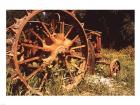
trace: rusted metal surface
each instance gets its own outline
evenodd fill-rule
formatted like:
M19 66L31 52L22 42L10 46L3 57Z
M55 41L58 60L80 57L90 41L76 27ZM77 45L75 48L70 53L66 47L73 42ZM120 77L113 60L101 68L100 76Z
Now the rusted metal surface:
M102 32L85 29L75 16L75 11L53 11L35 10L33 11L27 11L27 14L23 18L19 19L16 18L14 24L7 28L7 36L13 36L7 39L7 59L11 59L14 64L12 76L13 80L19 79L23 83L27 89L26 94L30 91L34 94L43 95L42 89L45 83L49 79L55 79L50 77L54 75L52 71L54 66L58 65L59 69L64 69L60 76L62 80L62 84L63 89L68 91L77 86L84 76L86 70L90 70L94 75L95 69L95 64L100 62L97 60L99 59L98 55L100 55L101 49L101 38ZM36 76L40 79L38 86L34 87L35 86L30 84L30 80ZM111 66L111 71L116 70L116 66ZM44 76L38 76L39 73ZM111 65L115 65L114 61ZM42 17L40 18L37 17ZM59 71L54 71L57 72Z
M117 76L118 75L118 71L119 73L121 69L120 63L118 59L113 59L115 60L111 61L110 66L110 77L115 76Z
M62 84L63 89L69 91L79 83L85 74L88 56L88 47L87 43L88 41L84 30L82 26L78 20L73 14L73 12L65 11L41 11L39 10L35 11L27 11L27 15L20 19L14 19L17 21L12 25L6 29L11 31L11 32L15 37L14 41L12 44L11 52L10 52L13 57L14 65L14 69L16 74L15 78L20 80L25 86L28 90L35 94L42 95L42 87L47 79L48 78L52 75L54 75L49 72L48 73L49 65L54 66L57 64L61 66L60 68L61 68L65 69L64 74L61 75L63 83ZM44 74L43 78L37 77L41 79L40 84L36 87L35 87L29 83L30 79L31 79L39 74L40 73ZM74 71L70 70L69 66L72 66L74 69ZM77 64L73 64L70 62L75 61L79 63ZM7 44L11 44L11 40L7 40ZM35 17L39 16L43 18L42 20ZM68 82L67 83L65 79L63 78L66 78Z

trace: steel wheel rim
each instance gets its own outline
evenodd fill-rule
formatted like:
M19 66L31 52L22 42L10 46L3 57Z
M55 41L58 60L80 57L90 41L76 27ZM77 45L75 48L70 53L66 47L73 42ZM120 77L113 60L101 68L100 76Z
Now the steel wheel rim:
M28 89L35 92L36 94L41 95L41 93L34 90L27 82L28 81L23 81L26 80L21 74L20 71L19 66L20 65L16 63L18 62L17 59L17 54L16 50L17 52L17 47L14 47L14 58L16 71L21 81L25 84ZM26 21L24 20L22 24L22 26L20 26L19 30L15 32L17 36L16 37L16 43L15 41L14 46L18 46L18 43L20 35L24 27L27 22L28 21L34 16L39 13L43 11L32 11L34 12L28 14L31 14L25 17ZM73 17L72 14L67 11L62 11L65 13L71 16L72 16L72 18L76 21L82 30L84 34L85 35L85 33L80 23L77 19ZM74 86L69 85L67 86L63 86L66 90L70 90L80 82L76 82L74 85ZM86 70L86 65L87 61L85 61L84 67ZM79 78L81 81L81 77L82 78L84 74L80 77ZM85 37L85 41L87 41L87 40L86 36L83 37ZM87 57L88 59L88 55L87 53ZM83 68L84 71L82 72L86 72L85 71Z

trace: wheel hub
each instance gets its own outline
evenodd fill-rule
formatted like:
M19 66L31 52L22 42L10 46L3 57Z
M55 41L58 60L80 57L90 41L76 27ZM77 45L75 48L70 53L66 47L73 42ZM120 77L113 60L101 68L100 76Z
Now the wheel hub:
M47 45L44 41L43 45L43 49L44 47L45 51L50 51L51 52L50 56L44 59L43 60L45 64L49 64L51 62L55 60L58 54L63 54L67 52L70 52L69 49L72 44L72 41L64 37L64 34L60 33L53 33L50 37L50 38L53 42L53 44L49 45Z

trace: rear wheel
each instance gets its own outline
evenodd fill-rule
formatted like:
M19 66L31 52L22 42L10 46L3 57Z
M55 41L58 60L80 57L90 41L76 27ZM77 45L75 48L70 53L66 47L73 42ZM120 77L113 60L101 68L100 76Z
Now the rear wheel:
M60 85L64 90L68 91L77 86L83 77L86 69L87 60L88 56L88 52L87 39L84 32L83 28L80 23L70 12L66 11L29 11L25 17L21 19L17 19L15 24L13 30L15 32L16 40L13 48L14 54L15 70L17 74L18 79L23 83L28 90L24 93L26 94L30 91L32 94L43 95L43 91L47 91L48 90L44 90L46 85L49 81L54 81L58 79L61 80Z

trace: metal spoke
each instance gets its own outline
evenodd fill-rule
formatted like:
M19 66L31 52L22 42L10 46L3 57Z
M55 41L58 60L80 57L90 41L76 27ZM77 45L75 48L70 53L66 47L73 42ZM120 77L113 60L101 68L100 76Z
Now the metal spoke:
M73 27L72 25L66 34L65 37L66 39L72 30L73 28Z
M51 36L51 34L49 30L45 24L45 23L42 22L42 25L49 36Z
M70 57L78 58L84 60L85 60L85 57L82 57L78 55L67 55Z
M64 33L64 27L65 23L63 22L61 22L60 25L60 33Z
M46 44L45 48L38 46L30 44L21 43L21 45L27 47L35 49L41 49L39 50L49 51L49 48Z
M56 27L55 22L53 18L51 22L52 33L54 33L56 28L55 25Z
M68 62L65 58L65 62L69 73L72 80L74 80L74 77L73 77L71 72L68 67L69 67Z
M38 72L42 70L42 68L40 67L38 68L28 76L27 75L26 80L28 80L38 73Z
M72 50L75 49L86 47L86 45L83 45L79 46L73 47L71 48Z
M46 33L44 34L48 37L49 36L53 42L56 42L55 37L51 34L49 30L43 22L42 25L45 29ZM47 36L47 34L48 34L48 35Z
M43 30L43 33L48 37L49 37L47 33L45 33L47 32Z
M46 79L47 79L48 73L45 73L45 74L40 85L39 90L41 91L42 88L44 84Z
M30 32L34 34L42 43L43 41L43 39L32 29L30 29Z
M72 41L72 43L76 41L79 37L79 35L76 35Z
M31 20L33 21L28 21L28 23L40 23L40 21L35 21Z
M22 61L18 61L18 65L19 64L27 63L32 61L37 60L40 58L38 57L33 57Z
M29 44L21 43L21 46L25 46L26 47L39 49L43 49L43 47L38 46L31 44Z
M65 23L64 22L60 22L60 35L61 39L64 39L64 29Z
M77 69L81 71L83 71L85 69L82 69L75 64L72 64L72 66L73 66ZM79 73L79 72L78 71L78 73ZM81 72L81 73L82 73L83 72Z

